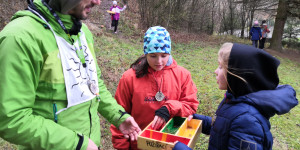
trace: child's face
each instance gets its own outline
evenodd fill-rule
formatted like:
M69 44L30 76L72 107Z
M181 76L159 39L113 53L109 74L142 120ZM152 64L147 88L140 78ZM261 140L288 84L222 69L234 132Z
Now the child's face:
M219 89L222 90L227 90L227 82L226 80L227 76L225 68L220 64L220 60L219 62L219 65L217 69L215 71L217 82L218 86L219 84Z
M167 63L169 58L169 54L165 53L150 53L146 55L147 61L150 67L156 71L159 71L163 69Z

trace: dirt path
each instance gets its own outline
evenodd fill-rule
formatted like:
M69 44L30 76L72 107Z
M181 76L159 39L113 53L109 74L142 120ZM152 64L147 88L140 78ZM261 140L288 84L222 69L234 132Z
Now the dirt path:
M300 64L300 51L294 50L287 50L283 52L280 52L269 49L266 49L267 52L273 55L283 58L287 58Z
M108 11L112 5L112 1L110 0L102 0L100 6L95 6L95 8L93 8L91 13L89 19L88 19L84 21L83 22L88 25L89 29L96 32L102 29L102 30L106 30L110 27L111 21L111 17L109 13L107 13L107 9Z
M109 32L109 28L111 23L110 15L105 11L109 10L112 4L112 1L110 0L102 0L100 6L95 6L95 8L93 8L89 19L83 21L93 33L97 35L97 34L105 32ZM101 136L102 150L114 150L111 140L110 123L107 121L99 114L100 118L101 134ZM111 94L114 95L114 93Z

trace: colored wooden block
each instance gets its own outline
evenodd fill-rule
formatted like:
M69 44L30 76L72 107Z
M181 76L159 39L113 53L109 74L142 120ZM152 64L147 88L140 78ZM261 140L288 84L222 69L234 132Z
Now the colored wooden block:
M152 122L142 131L138 137L138 142L137 140L138 147L139 149L146 150L157 150L166 149L171 150L174 146L174 142L179 141L187 145L192 148L194 148L196 142L202 130L202 121L200 120L193 119L190 121L187 120L187 118L178 117L174 117L166 123L166 124L161 130L157 131L153 130L151 126Z

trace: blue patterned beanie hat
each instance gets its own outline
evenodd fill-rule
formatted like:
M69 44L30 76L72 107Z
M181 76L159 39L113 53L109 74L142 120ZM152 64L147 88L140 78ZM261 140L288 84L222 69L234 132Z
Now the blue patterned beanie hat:
M153 53L166 53L171 54L171 41L169 32L163 27L159 26L154 26L156 27L150 27L145 34L144 39L144 54Z
M169 59L166 65L167 66L171 65L173 61L172 62L171 49L171 41L169 32L163 27L159 26L153 26L155 27L150 27L145 34L144 39L144 54L153 53L165 53L170 54Z

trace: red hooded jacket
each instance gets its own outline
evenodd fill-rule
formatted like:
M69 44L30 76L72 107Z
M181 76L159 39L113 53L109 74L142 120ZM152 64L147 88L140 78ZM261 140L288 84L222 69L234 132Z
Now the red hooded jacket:
M115 97L118 103L125 108L126 112L130 114L135 120L139 126L142 130L153 120L155 115L155 111L163 106L166 106L170 114L170 118L177 116L187 117L195 113L198 107L199 103L197 99L197 89L195 85L192 80L190 72L184 68L180 66L179 67L174 59L173 62L170 66L166 66L160 71L154 71L151 67L148 71L150 72L142 78L136 78L135 70L131 68L125 72L119 82L116 92ZM113 144L115 149L129 149L127 148L136 149L136 142L130 145L129 141L123 137L123 135L115 126L111 125L112 139ZM155 100L155 95L158 91L161 84L161 90L165 96L164 100L160 101L161 102Z

